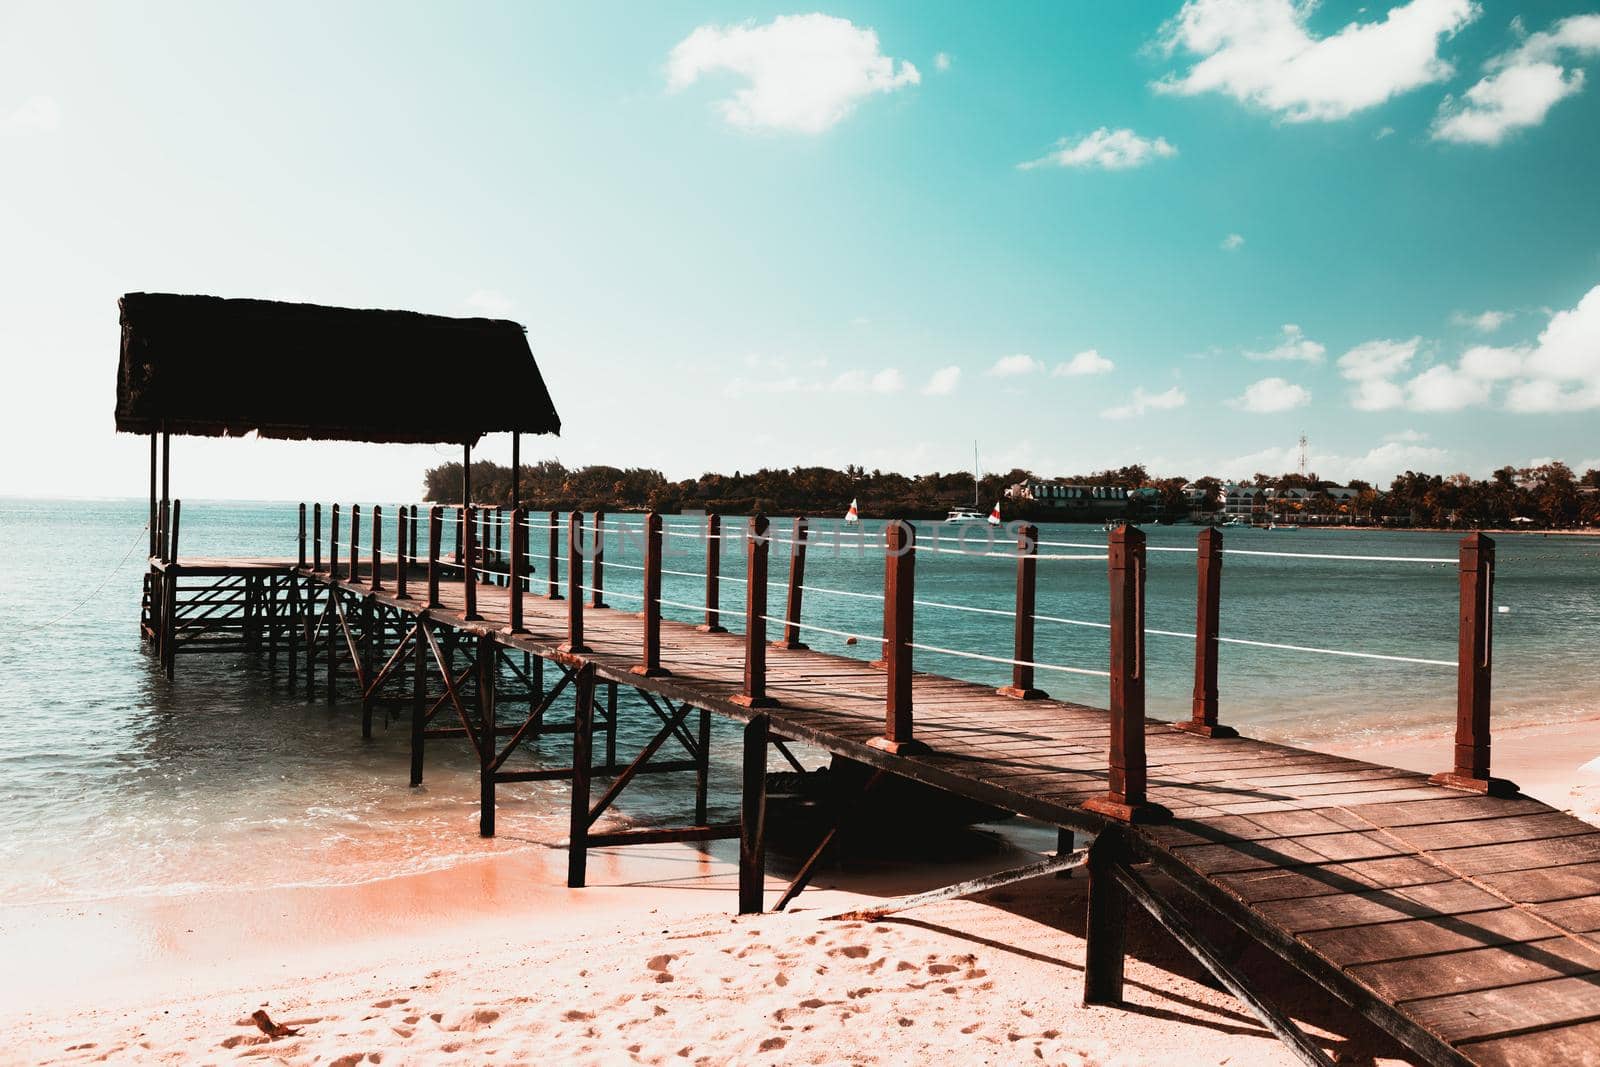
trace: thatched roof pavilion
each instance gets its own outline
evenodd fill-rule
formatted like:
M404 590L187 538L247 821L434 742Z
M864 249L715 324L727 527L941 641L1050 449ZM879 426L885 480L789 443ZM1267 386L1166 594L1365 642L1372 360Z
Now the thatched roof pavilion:
M529 347L523 326L507 320L444 317L405 311L353 309L262 300L131 292L120 299L121 347L116 410L117 431L208 436L243 436L398 443L473 443L488 432L559 433L560 420Z

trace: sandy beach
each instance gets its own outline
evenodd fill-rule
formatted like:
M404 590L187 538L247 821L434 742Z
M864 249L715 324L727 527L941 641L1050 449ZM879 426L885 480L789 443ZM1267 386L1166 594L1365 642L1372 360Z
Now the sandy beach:
M670 1063L908 1063L937 1055L963 1062L1288 1064L1290 1054L1166 936L1135 915L1126 1011L1080 1006L1085 880L1043 878L870 925L827 918L855 906L1019 864L1052 847L1047 829L1019 824L972 831L940 861L852 859L825 872L786 914L734 918L735 863L730 844L599 850L591 857L591 887L568 891L560 843L504 839L453 869L361 884L130 899L0 909L0 943L27 968L7 968L0 1021L11 1035L9 1062L209 1062L244 1059L297 1064L430 1062L449 1055L475 1062ZM1600 719L1577 724L1502 730L1496 739L1496 769L1530 794L1593 820L1600 811L1600 773L1579 769L1600 747ZM1196 915L1273 999L1343 1062L1407 1062L1391 1041L1269 955ZM1345 747L1349 755L1428 770L1449 742L1439 736ZM270 1039L249 1018L258 1009L298 1034ZM775 892L796 861L774 856L769 886Z

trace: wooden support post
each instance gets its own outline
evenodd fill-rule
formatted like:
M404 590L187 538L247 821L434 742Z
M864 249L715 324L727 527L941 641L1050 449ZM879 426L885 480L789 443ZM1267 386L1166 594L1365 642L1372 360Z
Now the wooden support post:
M1031 524L1023 524L1018 531L1014 633L1014 660L1011 684L996 691L1000 695L1022 700L1044 699L1048 695L1035 687L1034 648L1038 536L1038 528Z
M288 665L287 678L288 687L291 694L298 686L299 644L305 610L301 590L302 586L310 583L299 574L289 575L289 588L287 604L288 618L286 633Z
M1098 835L1089 848L1085 972L1083 1002L1085 1006L1116 1006L1122 1003L1128 899L1126 891L1115 873L1115 866L1123 861L1125 848L1120 834L1114 830L1107 830Z
M594 512L591 575L591 597L590 606L598 609L606 607L604 600L604 571L603 567L604 545L604 520L605 514L602 509Z
M694 823L698 826L707 825L708 811L708 795L711 731L711 712L702 707L698 713L695 807Z
M519 506L510 512L511 532L509 561L509 633L520 634L527 632L524 622L524 587L526 583L527 545L528 532L526 522L526 515Z
M350 511L349 574L348 579L353 585L361 582L360 567L360 524L361 510L359 504L352 504Z
M514 509L521 509L520 484L520 435L519 431L512 431L511 485L511 502Z
M1457 719L1452 770L1431 776L1434 784L1496 796L1511 796L1518 792L1514 783L1491 777L1491 696L1493 593L1495 557L1495 541L1482 533L1472 533L1461 539L1459 551L1459 617Z
M420 786L423 780L425 735L427 718L426 691L427 654L429 647L428 636L423 632L428 624L427 614L418 615L413 651L413 665L410 744L410 786L415 787Z
M301 502L298 507L298 530L297 535L298 567L303 570L307 564L307 509L305 503Z
M462 562L463 547L468 536L466 530L469 520L466 508L472 501L471 468L471 444L464 444L463 449L461 509L458 513L458 521L456 541L456 562Z
M574 889L585 885L589 828L592 739L594 716L595 675L593 664L585 664L579 671L576 681L576 697L572 752L572 787L570 820L568 885Z
M1085 808L1119 821L1144 823L1158 821L1168 813L1146 799L1144 633L1145 535L1139 529L1123 524L1109 535L1108 566L1111 593L1110 616L1110 752L1107 794L1084 801Z
M150 438L149 499L148 526L148 541L149 549L147 556L152 558L158 556L158 542L160 521L159 514L158 485L158 435L152 431Z
M606 737L605 766L609 769L616 769L618 765L617 760L618 708L618 684L613 680L607 683L606 712Z
M562 595L559 588L559 559L558 555L559 529L559 511L551 510L548 515L547 600L562 600Z
M478 675L479 714L479 739L477 747L480 763L480 837L491 837L495 835L496 777L497 733L496 693L498 674L498 655L494 637L480 634L476 642L476 667Z
M317 501L313 506L312 545L313 557L312 570L319 573L323 571L321 538L322 534L322 505Z
M1191 721L1173 723L1177 729L1211 738L1229 738L1238 736L1236 729L1218 723L1218 668L1220 621L1220 602L1223 534L1215 528L1207 528L1198 535L1195 671Z
M898 754L912 754L928 751L928 746L914 739L912 676L913 672L913 649L915 527L902 520L893 520L885 527L886 561L884 592L884 660L886 672L886 726L884 735L870 740L868 745Z
M767 747L769 736L769 717L765 714L757 714L746 723L743 736L738 908L739 914L760 914L764 908L764 886L765 868L764 839L766 804Z
M416 505L411 505L410 510L408 549L409 556L412 561L417 560L418 542L418 519Z
M427 607L431 609L440 607L440 578L442 542L442 506L432 505L429 510L429 547L427 565L427 580L428 584Z
M794 518L790 555L784 625L780 639L774 643L774 647L790 650L804 650L808 647L800 639L800 628L808 523L804 516Z
M478 554L476 550L475 507L469 504L463 508L461 528L465 534L464 554L462 563L464 590L464 619L474 621L482 619L477 610L477 596Z
M181 523L181 500L173 500L170 506L170 521L166 549L166 563L175 565L179 559L179 534Z
M751 517L746 547L746 582L744 691L732 697L731 702L746 708L774 707L778 702L766 694L766 626L769 537L767 516L758 513Z
M408 535L414 524L414 508L407 506L400 506L397 518L397 531L396 598L400 600L410 600L408 592L408 577L411 564L412 554L408 547Z
M359 670L355 671L357 684L361 691L362 740L372 740L373 709L372 694L368 689L375 667L374 642L378 616L374 599L369 595L362 598L359 615L361 635L359 645L361 661Z
M375 505L372 510L371 555L371 571L369 585L373 592L381 591L383 587L381 578L382 570L382 515L381 506Z
M582 546L584 517L580 511L574 511L569 514L568 531L568 568L567 572L568 594L568 640L560 647L563 651L575 654L587 654L590 650L584 642L583 629L583 616L584 608L581 583L584 570L583 565Z
M340 549L339 542L340 508L339 503L333 503L331 511L329 534L329 567L330 577L337 582L340 576Z
M720 623L720 576L721 530L720 515L707 514L705 564L705 622L695 629L708 633L725 633L725 629Z
M646 536L643 581L643 661L629 669L631 674L647 677L667 676L672 672L660 666L661 587L662 575L663 521L658 511L650 510L645 519Z

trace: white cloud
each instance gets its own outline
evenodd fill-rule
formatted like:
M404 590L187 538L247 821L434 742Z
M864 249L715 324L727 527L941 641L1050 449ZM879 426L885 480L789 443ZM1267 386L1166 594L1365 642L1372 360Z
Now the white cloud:
M511 315L514 305L510 298L498 290L482 289L475 291L465 298L464 304L479 315L490 318L505 319Z
M1226 251L1233 251L1238 249L1245 244L1245 240L1240 234L1234 233L1230 233L1220 242L1220 247Z
M1000 358L987 372L992 377L1016 377L1042 371L1044 366L1040 361L1027 354L1016 354Z
M1575 466L1574 468L1579 474L1592 470L1600 470L1600 456L1585 460Z
M1453 67L1438 56L1439 44L1477 16L1474 0L1415 0L1390 8L1381 20L1348 24L1331 36L1316 38L1306 25L1317 4L1285 0L1190 0L1163 28L1162 40L1169 55L1180 50L1198 57L1182 76L1170 75L1154 85L1159 91L1184 95L1218 92L1277 113L1289 121L1337 120L1378 105L1398 95L1449 77Z
M1468 327L1483 333L1491 333L1497 331L1515 316L1510 311L1486 310L1477 314L1456 313L1451 320L1456 325Z
M1413 411L1430 412L1451 412L1487 402L1490 391L1489 383L1466 374L1446 364L1438 364L1424 371L1409 381L1405 386L1406 406Z
M1517 348L1500 348L1478 344L1463 352L1460 361L1460 368L1463 373L1477 380L1492 381L1515 377L1523 370L1527 351Z
M1378 379L1390 378L1406 369L1416 354L1421 342L1420 336L1406 341L1384 340L1372 340L1356 346L1339 358L1338 367L1345 378L1356 381L1368 381Z
M791 373L769 379L732 378L723 386L723 394L730 397L831 392L849 394L893 394L905 389L905 376L899 369L890 367L872 373L858 369L849 370L825 381L817 377ZM788 365L782 358L747 357L747 366L780 370ZM821 363L813 365L820 369Z
M961 375L961 370L959 366L952 365L936 370L922 390L923 395L934 396L950 395L954 392L959 382Z
M941 51L934 56L933 62L935 69L941 72L948 71L952 64L952 58L948 53Z
M1600 13L1563 18L1548 31L1532 34L1516 47L1490 59L1484 66L1488 73L1457 99L1447 96L1440 106L1431 130L1434 139L1466 144L1496 146L1516 131L1540 125L1557 102L1581 92L1585 83L1584 70L1563 66L1565 57L1590 58L1600 54Z
M1130 129L1111 130L1105 126L1075 141L1069 138L1059 139L1052 151L1037 159L1018 164L1019 169L1032 169L1045 166L1118 170L1140 167L1158 158L1174 157L1178 150L1161 136L1153 139L1143 138Z
M850 114L863 98L920 83L920 74L913 64L883 55L875 30L858 27L846 19L816 13L778 17L765 25L700 26L673 48L668 60L668 88L678 92L708 75L725 72L743 77L750 83L716 104L729 124L750 130L780 130L814 134L825 132Z
M1283 412L1304 406L1310 402L1311 395L1308 389L1279 377L1269 377L1250 384L1240 397L1230 403L1245 411L1264 414Z
M887 368L868 375L865 371L856 369L845 371L832 380L828 387L831 392L862 393L869 392L883 394L899 392L904 388L904 376L897 368Z
M1430 438L1429 434L1411 429L1408 429L1386 435L1385 440L1390 442L1409 443L1421 442Z
M1450 455L1445 449L1399 441L1388 441L1357 457L1318 451L1313 447L1308 456L1308 467L1323 478L1341 482L1358 478L1383 488L1403 470L1438 470L1449 461ZM1294 470L1298 467L1299 453L1297 444L1280 448L1271 448L1221 461L1211 466L1223 477L1248 478L1258 471L1276 473Z
M1068 361L1059 364L1052 370L1052 376L1059 377L1092 376L1111 372L1115 365L1113 361L1100 355L1096 349L1089 349L1076 354Z
M1387 379L1370 379L1360 381L1352 394L1352 405L1359 410L1368 411L1381 411L1403 407L1405 402L1405 392L1402 387Z
M61 110L55 99L45 96L35 96L26 100L0 121L0 134L13 134L50 133L58 130L61 122Z
M1301 361L1314 363L1322 361L1326 347L1305 337L1300 327L1294 324L1284 324L1282 328L1282 337L1280 343L1272 349L1260 352L1244 352L1247 359L1270 361Z
M1102 417L1109 419L1124 419L1145 414L1148 410L1169 410L1184 406L1187 401L1186 395L1179 387L1175 386L1161 393L1151 394L1141 387L1136 387L1130 403L1108 409L1102 412Z

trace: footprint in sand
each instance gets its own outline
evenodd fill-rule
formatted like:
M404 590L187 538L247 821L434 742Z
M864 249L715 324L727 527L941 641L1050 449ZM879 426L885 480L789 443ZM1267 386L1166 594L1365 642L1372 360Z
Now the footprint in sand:
M943 975L951 973L959 969L957 966L950 964L936 964L930 964L927 969L929 974L936 975Z
M594 1014L592 1013L574 1009L564 1013L563 1018L567 1022L588 1021L594 1019Z
M376 1009L386 1009L398 1005L403 1005L408 1003L409 998L403 997L395 997L381 1000L374 1003L371 1006Z
M774 1037L764 1040L759 1047L759 1051L763 1052L767 1052L779 1050L785 1047L786 1043L786 1039L779 1037Z
M840 948L832 949L827 953L831 956L841 956L852 959L860 959L866 957L870 951L869 947L864 945L848 945Z
M775 976L774 983L780 987L788 986L789 980L786 972L780 972Z
M660 954L651 958L646 965L648 970L659 973L667 972L668 966L678 957L673 954Z

